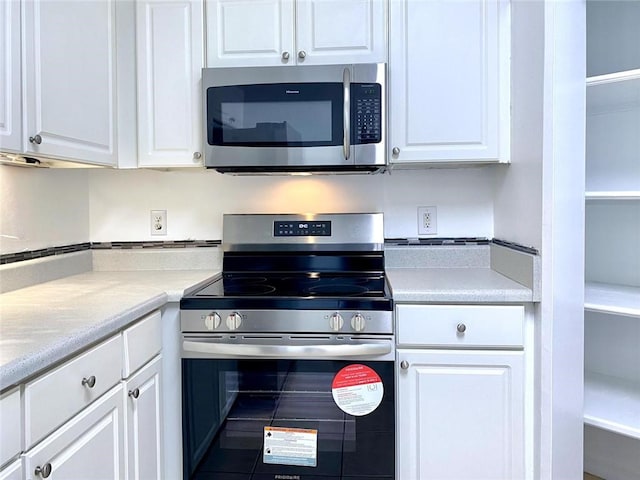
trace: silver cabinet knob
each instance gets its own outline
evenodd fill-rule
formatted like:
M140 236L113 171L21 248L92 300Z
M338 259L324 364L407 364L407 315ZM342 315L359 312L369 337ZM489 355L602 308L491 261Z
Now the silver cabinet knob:
M467 327L466 326L464 323L459 323L456 328L458 333L462 333L461 334L465 332Z
M400 148L396 147L395 146L392 150L392 154L397 156L398 155L400 154Z
M409 362L405 360L401 361L400 365L402 369L407 370L409 367Z
M140 393L139 388L135 388L135 389L129 391L128 394L131 397L135 399L137 399L138 398Z
M42 143L42 139L41 135L37 134L37 135L29 137L29 141L30 143L39 145Z
M330 328L334 331L338 331L343 327L344 323L343 317L338 313L337 312L330 316L329 322Z
M232 312L227 318L226 321L227 327L231 330L235 330L239 328L242 322L242 315L236 312Z
M213 330L219 327L221 323L221 318L219 314L215 312L211 313L205 317L205 327L209 330Z
M202 158L202 156L201 152L194 152L193 155L193 159L198 160Z
M300 59L304 59L306 56L306 52L303 50L302 50L298 52L298 58Z
M282 58L284 61L288 61L290 57L290 55L288 51L284 51L282 54Z
M359 313L358 313L354 315L353 316L351 320L351 325L353 329L357 332L362 332L365 328L365 323L366 325L365 319L363 315Z
M52 467L50 463L47 463L42 466L37 466L34 471L34 474L43 478L45 478L49 477L52 471Z
M86 377L82 379L82 385L87 387L89 388L93 388L95 385L96 381L96 377L94 376L89 376L91 377Z

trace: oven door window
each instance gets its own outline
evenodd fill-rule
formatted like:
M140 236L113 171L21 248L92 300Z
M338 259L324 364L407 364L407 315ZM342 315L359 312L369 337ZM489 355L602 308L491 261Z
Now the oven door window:
M395 469L394 382L392 362L351 362L324 360L229 360L183 359L183 417L185 479L263 480L288 477L313 480L348 479L393 479ZM365 365L375 371L382 383L383 393L381 402L368 413L357 416L350 415L338 407L332 393L332 383L339 371L355 363ZM285 435L279 439L288 442L283 456L271 455L268 434L272 431Z
M343 144L344 93L342 83L316 83L288 84L280 83L237 86L211 87L207 89L207 128L208 144L218 146L271 147L297 147L338 146Z

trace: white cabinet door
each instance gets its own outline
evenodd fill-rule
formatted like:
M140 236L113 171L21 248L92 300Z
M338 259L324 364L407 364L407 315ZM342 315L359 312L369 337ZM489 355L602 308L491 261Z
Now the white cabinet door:
M125 383L124 393L127 399L126 429L128 438L127 469L129 480L141 480L150 479L159 480L163 478L162 469L163 456L162 451L162 437L161 432L162 412L160 384L161 378L161 356L159 355L129 379Z
M204 60L203 8L202 0L145 0L137 2L137 33L136 48L137 52L138 112L138 165L143 167L198 166L202 165L202 115L201 72Z
M23 474L22 461L21 459L17 459L12 463L8 465L4 468L0 470L0 480L23 480L24 478Z
M444 162L502 162L509 160L509 65L510 5L508 0L481 0L459 1L437 0L391 0L389 36L389 123L390 127L389 158L394 164Z
M400 480L453 480L494 479L509 480L525 478L524 455L524 368L523 351L406 350L397 350L397 362L401 367L398 373L398 418L397 435L402 441L398 442L398 471Z
M11 390L0 395L0 465L4 464L14 457L18 456L24 447L23 442L22 413L22 404L20 387L16 387Z
M340 64L386 62L386 19L387 3L383 0L206 0L207 34L207 63L208 67Z
M122 384L119 384L49 436L24 455L24 468L30 478L40 478L33 473L39 468L45 470L51 469L50 479L83 480L89 478L114 479L124 478L124 438L123 421L124 413Z
M104 165L116 165L116 75L115 0L65 0L61 1L28 1L23 3L23 30L24 38L23 61L25 76L25 137L27 154L48 156Z
M294 29L294 0L206 0L207 67L255 66L266 66L295 64Z
M386 2L382 0L305 0L297 2L296 43L296 52L297 62L310 65L325 64L371 63L386 62Z
M1 80L0 85L0 152L20 152L22 148L22 127L20 54L21 50L20 41L20 3L16 1L2 1L0 5L0 76Z

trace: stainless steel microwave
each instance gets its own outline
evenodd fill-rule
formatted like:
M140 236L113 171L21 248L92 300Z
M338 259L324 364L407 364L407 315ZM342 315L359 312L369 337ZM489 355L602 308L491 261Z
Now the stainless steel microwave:
M226 173L278 173L333 172L338 173L383 171L386 165L386 64L357 64L351 65L214 68L203 68L205 166Z

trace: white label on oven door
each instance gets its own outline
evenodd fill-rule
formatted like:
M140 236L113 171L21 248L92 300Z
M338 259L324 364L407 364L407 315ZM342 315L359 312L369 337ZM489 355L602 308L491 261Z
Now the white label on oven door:
M313 429L285 428L286 427L264 427L264 448L263 463L289 465L316 467L317 463L317 430Z
M381 379L375 371L366 365L354 364L342 368L335 376L332 383L332 394L335 402L339 408L348 414L355 416L362 416L367 415L374 411L380 404L382 400L384 392L383 384Z

